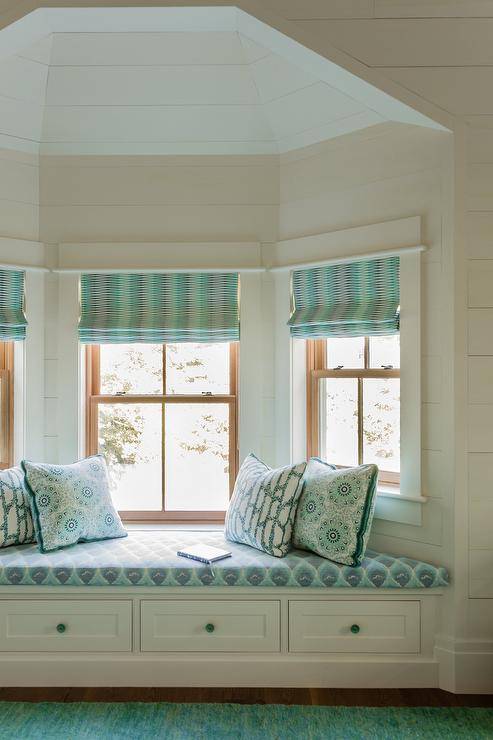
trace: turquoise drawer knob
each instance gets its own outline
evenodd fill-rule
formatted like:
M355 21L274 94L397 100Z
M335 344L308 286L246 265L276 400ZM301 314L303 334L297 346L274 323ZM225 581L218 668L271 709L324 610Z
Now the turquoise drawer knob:
M66 629L67 629L65 624L61 623L58 623L56 627L57 632L61 634L65 633Z
M352 624L354 625L351 625L350 630L353 634L358 634L360 631L360 626L356 624Z
M210 623L209 623L207 624L206 624L205 628L208 633L212 633L215 631L215 627L214 624Z

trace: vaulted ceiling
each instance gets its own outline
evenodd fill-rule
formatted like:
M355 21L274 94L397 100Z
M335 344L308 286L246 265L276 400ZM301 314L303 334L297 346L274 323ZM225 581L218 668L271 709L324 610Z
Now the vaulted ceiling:
M0 32L0 146L49 154L237 154L285 152L393 119L430 126L435 124L344 70L235 8L123 8L115 9L38 10Z

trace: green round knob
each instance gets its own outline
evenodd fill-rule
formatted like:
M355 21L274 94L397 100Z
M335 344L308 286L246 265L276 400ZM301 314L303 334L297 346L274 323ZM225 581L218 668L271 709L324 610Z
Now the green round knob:
M215 629L215 628L214 624L210 623L209 623L207 624L206 624L205 628L208 633L213 633Z
M56 628L59 633L61 634L65 632L66 630L66 625L62 623L59 623Z
M354 625L351 625L350 629L353 634L358 634L360 631L360 626L356 624L352 624Z

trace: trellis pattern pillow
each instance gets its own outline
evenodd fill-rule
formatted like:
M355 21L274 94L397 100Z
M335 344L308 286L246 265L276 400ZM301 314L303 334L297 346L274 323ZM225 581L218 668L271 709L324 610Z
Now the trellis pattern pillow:
M355 468L337 469L315 458L309 460L294 526L293 544L297 548L313 551L321 556L339 563L350 565L359 565L363 559L369 535L373 515L378 472L377 465L363 465Z
M128 536L111 499L105 458L101 455L96 455L70 465L41 464L23 461L22 465L26 475L26 482L31 498L31 505L39 549L43 552L55 550L81 542L123 537Z
M29 494L26 488L24 471L19 467L0 471L0 547L6 547L12 545L19 545L35 541L33 520L31 513Z
M255 455L251 454L243 462L237 477L225 524L226 539L248 545L277 557L284 557L290 548L294 520L301 489L301 483L306 467L306 463L276 469L272 469L259 460Z

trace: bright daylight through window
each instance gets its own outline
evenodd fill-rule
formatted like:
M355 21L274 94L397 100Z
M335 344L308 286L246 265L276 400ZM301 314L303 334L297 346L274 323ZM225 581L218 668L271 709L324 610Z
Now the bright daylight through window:
M100 452L105 455L108 464L113 498L117 507L127 519L152 519L198 521L221 521L227 507L236 472L236 409L237 343L177 343L173 344L105 344L87 347L87 444L89 453Z
M400 343L398 334L383 336L336 338L307 341L309 376L308 393L311 416L308 426L310 454L321 456L324 460L342 467L368 463L375 463L380 469L380 482L389 485L398 485L400 474Z

